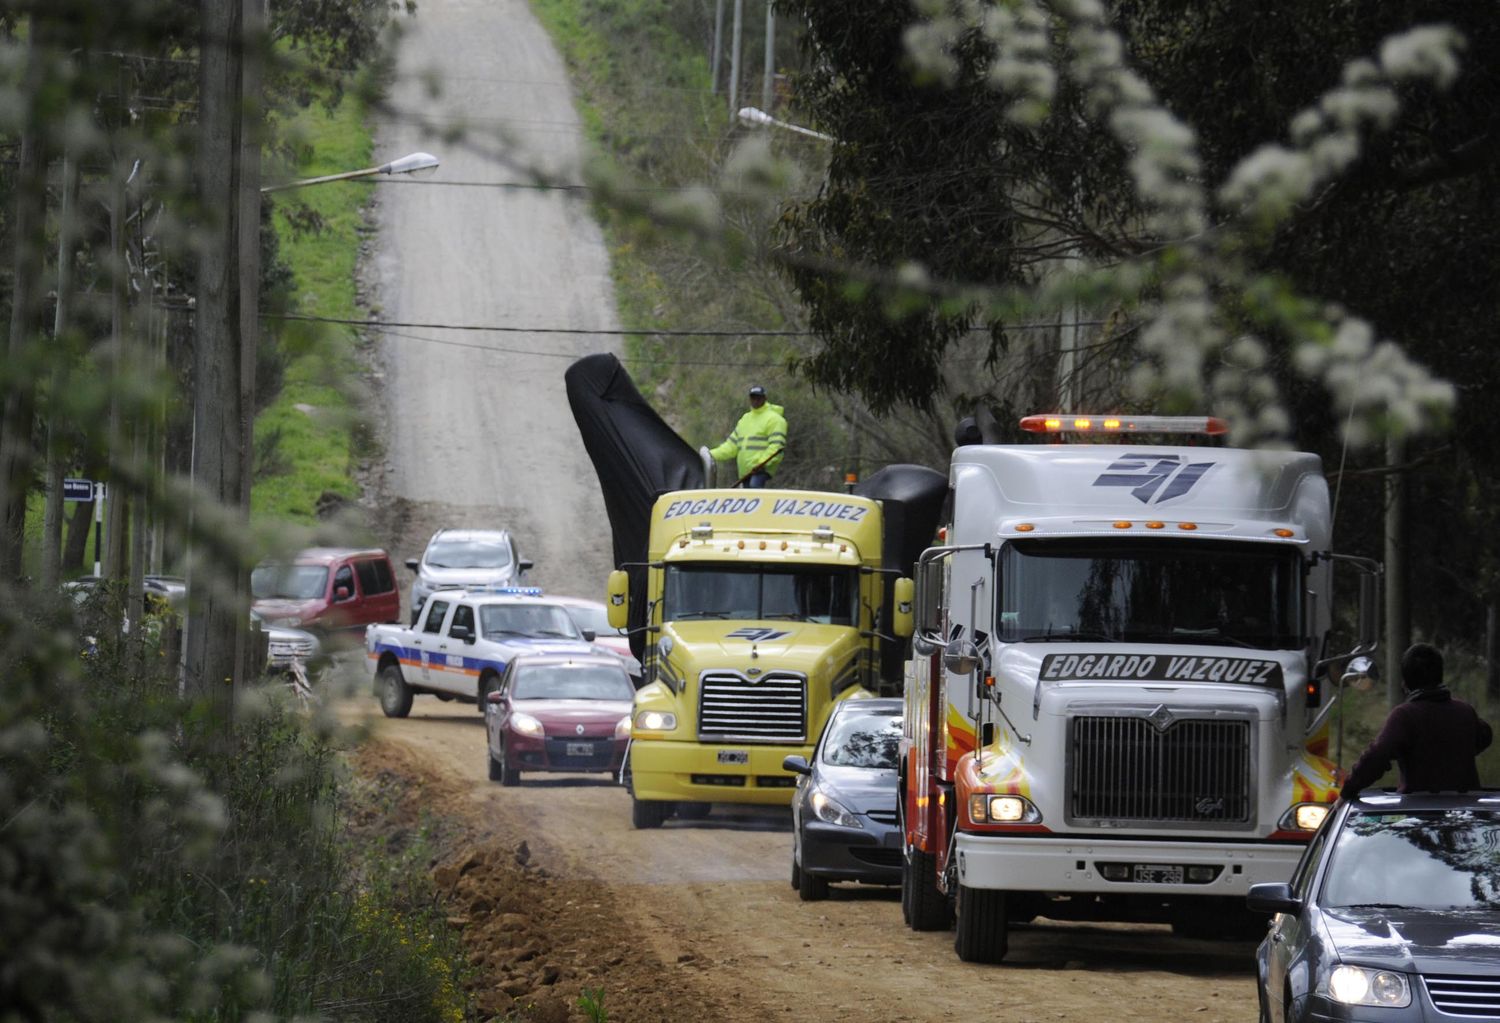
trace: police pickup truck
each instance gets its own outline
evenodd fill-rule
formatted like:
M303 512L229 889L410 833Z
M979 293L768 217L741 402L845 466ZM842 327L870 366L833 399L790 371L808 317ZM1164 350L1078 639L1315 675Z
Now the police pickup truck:
M374 673L374 688L386 717L407 717L415 694L428 693L444 700L458 699L475 702L484 714L486 695L498 687L500 678L511 658L524 653L586 653L594 651L592 632L579 629L563 606L546 600L539 589L530 587L505 587L492 590L438 590L428 598L416 623L410 627L386 624L368 625L366 632L366 652Z

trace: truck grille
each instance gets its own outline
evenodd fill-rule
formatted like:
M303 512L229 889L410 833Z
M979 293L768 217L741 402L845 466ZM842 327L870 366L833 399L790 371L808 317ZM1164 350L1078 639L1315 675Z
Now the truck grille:
M1190 719L1174 721L1161 728L1149 717L1077 717L1071 720L1069 821L1137 821L1184 825L1248 826L1251 822L1252 786L1251 724L1248 720Z
M727 672L713 672L702 675L700 684L699 739L705 741L727 740L759 742L804 742L806 738L806 681L803 676L777 672L768 673L753 680Z
M1481 976L1424 976L1423 980L1434 1005L1440 1012L1451 1015L1485 1019L1500 1019L1500 980Z

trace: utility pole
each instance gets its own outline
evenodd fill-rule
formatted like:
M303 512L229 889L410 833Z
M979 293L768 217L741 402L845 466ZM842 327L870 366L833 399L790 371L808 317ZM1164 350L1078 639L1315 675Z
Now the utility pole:
M191 475L195 489L191 571L200 581L194 588L184 652L184 687L191 695L207 697L225 721L231 716L242 663L237 658L248 619L237 587L240 569L233 536L209 535L238 525L248 456L243 446L241 303L246 300L240 266L241 232L258 232L259 222L245 223L241 188L259 186L258 175L248 182L241 177L245 126L243 61L246 23L245 0L201 0L199 142L197 177L200 207L208 213L198 263L194 363L194 438Z
M1402 466L1404 461L1404 442L1395 436L1387 440L1387 473L1385 487L1386 508L1385 521L1385 583L1386 653L1387 701L1393 706L1403 699L1400 667L1402 655L1411 642L1409 611L1407 601L1407 547L1405 538L1408 482Z
M713 39L711 51L710 69L711 77L711 95L717 95L719 86L719 72L722 61L722 43L724 8L724 0L716 0Z
M738 97L742 43L743 15L743 0L734 0L732 24L730 65L729 96L729 110L732 118L739 108Z
M762 87L761 109L770 114L774 114L774 95L773 91L775 62L775 17L773 0L767 0L765 10L766 19Z

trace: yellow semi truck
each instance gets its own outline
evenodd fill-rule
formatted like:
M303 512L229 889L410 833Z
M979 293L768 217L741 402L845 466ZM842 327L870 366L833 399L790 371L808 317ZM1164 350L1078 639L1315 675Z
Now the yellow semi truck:
M636 828L657 828L674 813L684 817L702 816L711 803L789 804L796 778L781 763L788 754L807 756L835 703L880 692L882 652L911 634L910 579L899 579L893 589L897 607L883 635L881 609L888 589L882 568L882 504L860 495L762 489L708 489L670 492L654 501L645 566L625 566L612 572L607 592L611 626L624 629L630 604L629 577L623 567L645 568L643 685L636 695L626 772Z

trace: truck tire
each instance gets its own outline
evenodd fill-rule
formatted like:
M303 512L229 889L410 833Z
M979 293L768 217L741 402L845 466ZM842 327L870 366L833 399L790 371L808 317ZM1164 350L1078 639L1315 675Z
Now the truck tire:
M994 964L1003 960L1008 950L1008 927L1005 892L991 889L973 889L960 884L958 888L955 950L961 961Z
M825 879L817 876L806 870L801 870L798 889L799 897L803 902L809 902L826 900L829 896L830 890L829 882Z
M379 686L379 699L383 713L389 718L404 718L408 716L413 700L412 690L405 684L399 665L387 664L378 672Z
M658 829L672 815L674 804L668 801L649 801L637 799L632 796L632 824L635 829Z
M696 821L703 820L711 815L712 803L698 801L676 803L676 815L678 819L686 821Z
M947 929L952 922L951 906L947 896L936 887L936 858L934 854L908 847L902 866L902 893L909 927L916 931L934 931Z
M497 690L499 686L499 677L494 671L488 671L480 676L477 685L476 699L478 713L482 716L486 714L487 706L487 698L490 692Z

